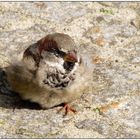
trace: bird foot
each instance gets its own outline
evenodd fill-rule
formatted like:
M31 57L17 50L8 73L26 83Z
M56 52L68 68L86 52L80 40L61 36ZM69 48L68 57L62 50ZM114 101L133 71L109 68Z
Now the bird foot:
M68 103L63 103L62 106L63 106L58 112L58 113L64 109L65 110L65 114L63 115L65 116L70 112L76 113L77 111L71 107Z

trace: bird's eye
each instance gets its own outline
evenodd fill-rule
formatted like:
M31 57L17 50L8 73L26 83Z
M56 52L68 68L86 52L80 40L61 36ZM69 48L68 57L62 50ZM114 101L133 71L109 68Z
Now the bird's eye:
M57 50L54 50L52 53L56 56L58 57L59 55Z

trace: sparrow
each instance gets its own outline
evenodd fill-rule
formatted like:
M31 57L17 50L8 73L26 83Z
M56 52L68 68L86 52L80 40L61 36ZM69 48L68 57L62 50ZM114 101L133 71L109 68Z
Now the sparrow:
M22 99L31 101L40 104L42 107L47 109L63 104L66 114L70 111L75 112L77 111L68 105L69 103L81 96L88 85L88 80L90 79L91 75L88 74L89 69L84 65L82 57L79 50L74 41L69 35L61 33L53 33L49 34L28 47L23 53L23 57L20 61L5 68L5 71L7 75L7 79L12 89L20 95Z

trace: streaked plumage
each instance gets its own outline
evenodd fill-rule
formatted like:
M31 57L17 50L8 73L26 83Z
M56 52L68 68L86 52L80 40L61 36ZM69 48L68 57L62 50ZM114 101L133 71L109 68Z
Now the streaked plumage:
M58 105L62 103L68 103L72 101L81 96L85 89L87 88L89 79L92 77L88 72L86 65L84 65L83 61L77 46L71 37L65 34L58 33L54 33L46 36L27 48L23 55L23 59L18 63L12 65L6 68L6 73L10 84L14 91L18 92L23 99L27 99L31 101L39 103L43 108L49 108Z

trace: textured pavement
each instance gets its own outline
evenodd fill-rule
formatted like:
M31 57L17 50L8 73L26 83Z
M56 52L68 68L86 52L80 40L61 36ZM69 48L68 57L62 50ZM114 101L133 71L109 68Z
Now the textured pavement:
M93 79L91 87L83 94L81 98L71 103L77 110L77 114L70 114L64 118L62 113L57 113L61 107L57 107L47 110L39 109L39 105L22 102L22 106L18 107L16 103L21 101L10 90L3 88L6 84L1 72L0 79L0 90L5 91L6 95L2 92L0 94L0 138L140 138L140 3L132 2L52 2L0 2L0 63L1 69L13 62L21 59L23 51L31 44L32 44L49 33L58 32L62 32L70 35L75 41L82 53L91 57L92 68L93 72Z

